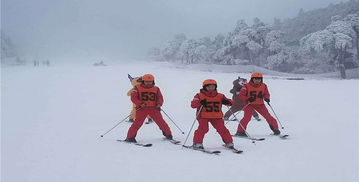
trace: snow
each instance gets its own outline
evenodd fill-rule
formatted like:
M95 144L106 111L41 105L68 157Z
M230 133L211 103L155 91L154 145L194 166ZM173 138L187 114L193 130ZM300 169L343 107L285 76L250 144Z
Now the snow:
M6 182L18 181L25 182L78 182L153 181L160 182L170 181L174 182L223 181L311 182L318 181L335 182L339 181L352 182L358 181L359 161L358 149L359 139L358 131L359 116L358 112L359 102L359 80L308 79L299 81L275 79L270 75L265 75L265 80L271 92L271 103L284 127L283 133L290 134L290 139L284 140L268 135L271 133L265 121L258 122L252 119L247 131L254 137L266 137L265 141L252 144L250 140L235 138L235 145L246 152L239 155L225 150L218 134L211 128L204 141L205 147L212 150L222 150L220 157L182 148L162 140L162 134L155 124L143 125L137 136L137 141L145 143L153 143L154 147L146 148L116 142L115 139L124 139L130 124L126 122L121 124L103 138L98 137L129 114L131 103L125 93L131 88L126 73L137 76L147 73L155 74L156 83L161 89L165 99L163 108L187 134L194 120L195 112L189 105L191 100L200 87L203 80L208 78L217 79L219 91L230 97L229 91L232 86L232 82L238 75L248 78L250 73L226 73L214 70L210 72L184 68L180 69L167 63L141 62L98 67L78 65L57 65L50 67L37 67L23 66L2 68L1 91L1 181ZM173 124L164 116L169 124L176 139L184 141L186 136L181 134ZM233 134L237 126L237 122L230 122L227 126ZM191 144L193 130L187 144ZM244 113L240 113L236 116L241 118Z

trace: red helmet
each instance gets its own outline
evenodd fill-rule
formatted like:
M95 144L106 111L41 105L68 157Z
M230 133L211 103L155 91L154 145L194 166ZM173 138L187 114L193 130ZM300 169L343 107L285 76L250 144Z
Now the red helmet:
M263 74L258 72L254 72L253 74L252 72L251 78L263 78Z
M154 76L150 74L146 74L142 76L142 81L148 81L149 82L154 81Z
M216 85L217 87L217 82L215 80L211 79L208 79L204 81L202 85L203 87L207 85Z

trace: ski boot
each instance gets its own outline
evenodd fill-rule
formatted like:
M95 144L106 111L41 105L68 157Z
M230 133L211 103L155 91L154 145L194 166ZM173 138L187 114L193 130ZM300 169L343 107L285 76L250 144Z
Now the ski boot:
M271 130L272 130L274 135L279 135L282 133L277 129L276 129L272 126L270 126Z
M163 134L167 140L173 140L173 136L171 135L166 135L165 132L162 131Z
M173 136L171 135L166 135L166 137L165 135L166 139L171 140L173 140Z
M148 118L147 122L144 124L148 124L153 123L153 120L150 118Z
M241 132L237 131L235 135L235 136L244 137L248 137L246 133L245 132Z
M234 144L232 143L225 143L224 147L225 147L229 149L234 149Z
M282 133L278 130L273 130L273 134L276 135L280 135Z
M136 139L134 138L126 138L125 141L129 143L137 143Z
M258 121L262 121L261 120L257 114L256 116L253 117Z
M202 143L193 143L192 148L195 150L203 150L204 148Z

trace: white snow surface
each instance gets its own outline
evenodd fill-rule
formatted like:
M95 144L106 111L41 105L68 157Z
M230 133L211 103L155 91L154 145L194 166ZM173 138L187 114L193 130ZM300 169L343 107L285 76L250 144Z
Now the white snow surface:
M218 156L182 148L163 140L162 133L155 124L144 125L138 132L137 141L144 143L152 143L153 147L148 148L117 142L116 139L124 139L131 123L124 122L102 138L100 136L128 115L131 107L131 102L126 93L131 87L127 75L137 76L147 73L152 73L164 96L165 101L163 108L186 133L182 135L171 121L163 115L170 126L175 139L184 141L195 117L195 110L190 107L190 101L199 90L204 79L212 78L218 81L218 91L231 98L229 91L232 87L232 82L238 75L248 78L250 73L226 73L213 71L209 72L190 69L181 69L162 63L131 63L101 67L74 65L70 66L36 67L2 67L1 93L1 182L142 182L146 181L161 182L213 182L217 181L276 182L315 182L319 181L332 182L359 182L359 132L358 128L359 118L359 80L308 79L299 81L280 79L272 79L270 75L266 75L264 81L268 85L271 95L271 103L285 129L281 132L291 135L289 140L282 140L274 136L270 136L271 131L263 119L259 122L252 120L248 127L248 133L254 137L265 137L266 141L257 141L255 145L246 139L234 138L235 147L244 150L243 154L234 154L222 147L222 140L212 127L205 137L204 147L211 150L219 150L223 152ZM227 125L232 134L236 131L237 122L233 121ZM193 129L186 144L192 145ZM241 118L243 113L236 115ZM224 113L228 109L223 107Z

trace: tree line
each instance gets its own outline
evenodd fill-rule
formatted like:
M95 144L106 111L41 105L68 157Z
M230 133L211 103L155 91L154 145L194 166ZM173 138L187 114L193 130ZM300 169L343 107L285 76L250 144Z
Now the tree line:
M258 18L254 19L250 26L243 20L238 20L234 29L225 35L219 34L214 37L204 37L197 39L187 38L186 34L178 34L162 48L153 48L148 52L153 59L159 61L177 62L184 64L206 63L230 65L254 65L278 71L297 73L322 73L340 70L342 78L346 77L345 70L358 67L359 63L359 1L353 0L344 3L332 4L325 8L304 12L303 8L299 12L297 17L290 19L282 20L275 18L272 24L267 24L263 22Z

